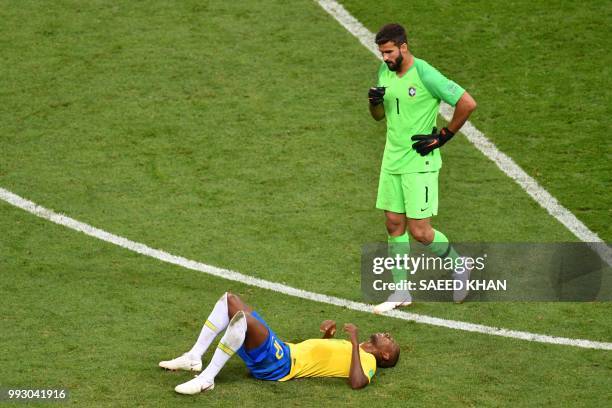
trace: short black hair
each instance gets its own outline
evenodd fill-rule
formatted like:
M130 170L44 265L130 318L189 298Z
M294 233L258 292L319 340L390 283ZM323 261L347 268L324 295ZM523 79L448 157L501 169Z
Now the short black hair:
M390 41L394 43L398 47L405 43L407 44L407 35L404 27L399 24L395 23L385 24L387 25L382 26L376 35L375 40L377 45L381 45L386 43Z

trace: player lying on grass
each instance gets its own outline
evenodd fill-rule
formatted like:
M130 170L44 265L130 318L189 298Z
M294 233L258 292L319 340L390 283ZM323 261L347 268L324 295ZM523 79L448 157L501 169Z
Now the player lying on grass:
M234 294L226 292L219 299L207 319L195 344L190 351L173 360L159 362L160 367L172 370L200 371L202 367L201 358L217 335L226 330L215 351L211 361L202 373L190 381L176 386L175 391L182 394L195 394L213 389L215 377L233 354L237 353L242 358L253 377L263 380L282 381L302 377L347 377L351 388L358 389L368 385L377 367L394 367L399 357L400 348L388 333L378 333L371 336L367 342L358 343L358 328L350 323L343 326L351 341L331 339L336 332L336 323L331 320L324 321L320 327L324 339L311 339L295 344L283 342L266 323L261 316Z

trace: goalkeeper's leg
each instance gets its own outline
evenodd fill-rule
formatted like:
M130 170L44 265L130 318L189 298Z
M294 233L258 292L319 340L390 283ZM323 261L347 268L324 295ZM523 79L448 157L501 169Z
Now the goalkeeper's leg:
M394 213L389 211L385 211L387 232L389 233L388 240L388 256L395 259L396 255L402 256L410 253L410 247L408 234L406 232L406 219L405 214ZM375 306L373 310L377 314L392 310L398 307L408 306L412 303L412 298L409 291L405 290L398 290L391 294L388 299L384 302ZM407 279L407 270L396 267L392 269L393 281L397 284Z
M440 257L452 259L453 265L457 265L457 260L460 256L443 233L432 228L430 221L432 216L438 215L438 171L402 175L402 186L405 196L409 198L406 202L407 227L413 238L429 248L431 252ZM468 295L466 290L470 271L460 274L458 270L452 275L455 280L462 281L461 289L454 292L453 297L456 302L461 302Z
M457 265L457 259L461 258L448 239L443 233L431 227L429 218L425 219L408 219L408 227L412 236L418 241L427 246L432 253L444 259L449 258L453 260L453 265ZM454 280L461 282L457 287L453 294L453 300L459 303L464 301L468 293L468 287L467 283L470 277L471 269L457 268L458 270L454 272L452 276Z

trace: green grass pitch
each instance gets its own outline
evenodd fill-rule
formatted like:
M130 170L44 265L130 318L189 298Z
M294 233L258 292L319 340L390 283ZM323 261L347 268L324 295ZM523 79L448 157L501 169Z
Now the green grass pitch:
M180 256L316 292L359 301L359 264L361 244L385 240L382 213L373 209L385 127L369 118L364 91L372 84L379 61L313 1L186 1L0 2L0 48L3 59L0 95L0 186L91 225ZM260 400L274 406L352 405L357 406L602 406L611 404L612 353L543 344L437 328L300 300L161 263L42 220L0 201L0 334L0 387L66 387L73 406L249 406ZM611 3L521 2L510 3L419 1L408 7L403 2L348 0L342 4L372 31L391 19L407 25L413 51L467 88L480 104L471 121L604 240L611 240L609 99L611 57L606 49ZM172 389L191 374L162 372L156 363L189 349L214 301L229 288L256 307L281 337L292 341L319 336L318 325L325 318L357 323L363 335L386 329L401 342L402 354L398 367L378 372L371 386L355 393L340 379L311 379L269 384L249 378L239 358L230 359L211 395L177 396ZM434 224L455 241L529 242L573 241L577 239L460 136L444 147L440 210ZM458 304L416 304L410 312L565 337L612 341L609 303L474 303Z

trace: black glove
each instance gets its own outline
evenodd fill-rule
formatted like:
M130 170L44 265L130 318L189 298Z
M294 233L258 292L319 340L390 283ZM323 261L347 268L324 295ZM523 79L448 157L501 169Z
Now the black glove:
M434 150L434 149L439 148L451 139L455 135L447 127L441 129L440 133L437 133L437 128L433 127L432 134L426 135L415 135L411 137L411 141L417 141L412 146L420 155L424 156L428 154Z
M368 92L368 95L369 103L374 106L381 105L379 104L383 103L385 91L385 87L371 87Z

